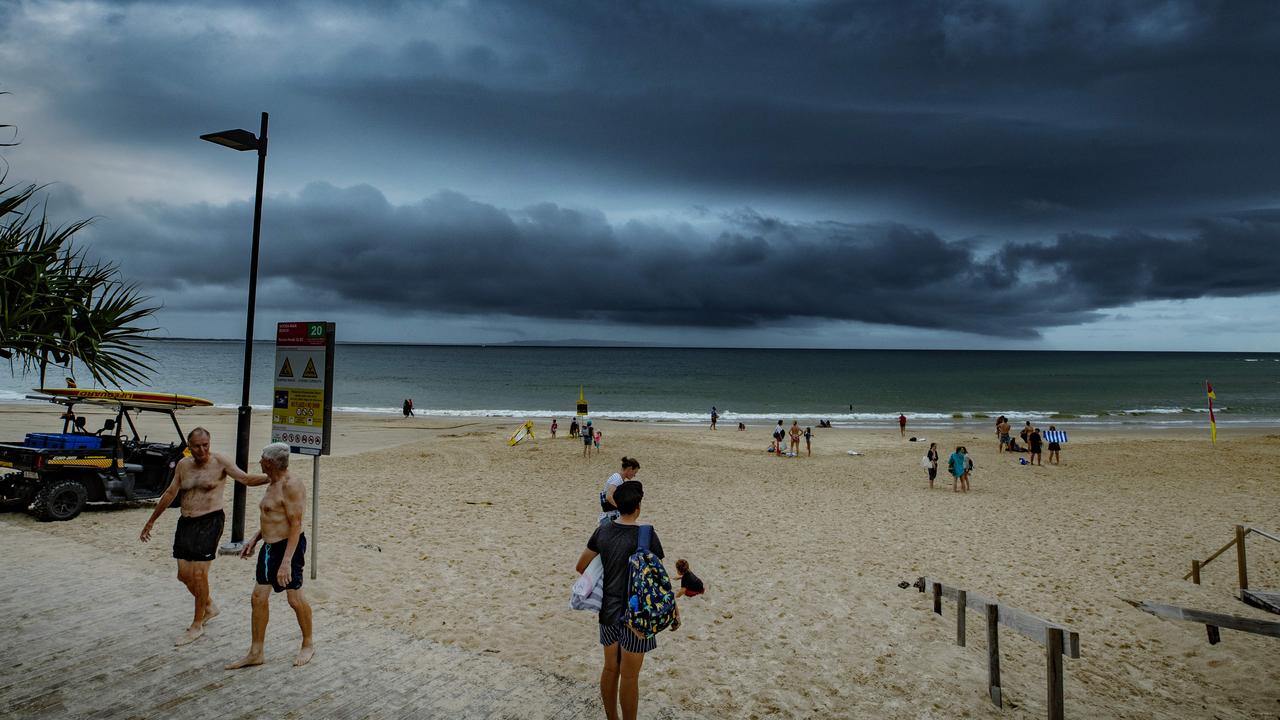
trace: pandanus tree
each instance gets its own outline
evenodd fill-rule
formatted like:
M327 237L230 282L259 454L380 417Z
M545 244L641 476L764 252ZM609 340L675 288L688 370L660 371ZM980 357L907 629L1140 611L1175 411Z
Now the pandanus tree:
M119 386L123 382L144 382L151 369L149 356L136 343L151 329L142 324L156 311L134 285L121 280L116 264L88 258L85 248L74 245L73 236L89 224L87 220L53 228L42 210L37 215L35 198L38 186L0 186L0 356L22 366L24 372L39 370L41 387L45 385L45 372L50 362L74 368L77 363L99 384Z
M123 382L144 382L151 369L151 358L136 344L151 328L142 325L155 311L135 285L122 281L116 264L89 258L85 248L73 244L73 236L90 224L88 220L52 227L43 206L38 203L39 185L5 185L0 175L0 356L28 372L38 370L42 388L49 362L73 369L78 362L98 384L119 386Z

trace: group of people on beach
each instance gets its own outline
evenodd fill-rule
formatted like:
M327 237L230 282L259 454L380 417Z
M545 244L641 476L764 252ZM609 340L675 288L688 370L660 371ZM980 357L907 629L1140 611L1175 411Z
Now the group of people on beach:
M798 424L798 420L794 420L789 430L784 429L781 418L772 432L773 442L769 450L777 457L787 456L792 457L798 457L800 440L803 437L805 443L807 455L811 456L812 427L806 427L802 430ZM790 436L788 450L783 451L783 442Z
M302 591L307 541L302 529L307 487L289 473L290 445L275 442L263 447L260 461L261 473L246 473L225 456L211 451L211 434L201 426L188 433L187 446L190 453L176 464L172 480L138 537L144 543L150 540L156 521L179 496L181 512L175 528L173 547L178 577L194 598L194 614L192 622L174 644L182 647L203 636L206 624L221 612L210 596L209 577L212 562L217 556L225 522L223 501L226 477L247 486L268 486L259 506L259 529L238 554L243 559L250 558L261 540L255 571L255 584L252 594L251 646L245 657L225 666L230 670L264 663L264 644L271 594L284 591L302 632L302 643L293 665L300 666L310 661L315 651L312 639L312 610Z
M575 417L571 422L569 428L569 438L581 438L583 445L583 458L589 458L593 449L598 454L600 450L602 432L593 426L593 422L588 419L581 426ZM550 427L550 435L555 440L558 430L558 419L552 417Z
M603 649L603 666L600 678L600 691L607 718L617 720L619 707L623 720L635 720L638 710L638 679L646 653L657 647L656 636L645 636L626 624L624 619L628 605L630 559L637 549L641 534L640 514L644 493L643 485L635 478L641 464L633 458L622 457L620 470L609 477L599 495L600 514L599 520L575 566L576 573L582 574L598 555L601 559L603 574L603 597L597 617L599 642ZM705 593L705 584L691 571L687 560L678 559L676 566L680 588L675 591L675 597L693 597ZM649 527L648 550L660 560L666 556L657 532ZM672 630L679 628L679 613L677 605Z
M1032 425L1031 421L1027 420L1019 435L1024 445L1020 447L1016 439L1011 434L1011 427L1007 418L1001 414L996 421L996 433L999 443L999 452L1024 452L1029 453L1028 463L1034 465L1043 465L1042 454L1045 443L1044 436L1039 428ZM1050 437L1055 438L1047 443L1049 452L1049 459L1052 464L1059 465L1061 444L1056 438L1056 426L1050 425L1049 430L1053 433Z

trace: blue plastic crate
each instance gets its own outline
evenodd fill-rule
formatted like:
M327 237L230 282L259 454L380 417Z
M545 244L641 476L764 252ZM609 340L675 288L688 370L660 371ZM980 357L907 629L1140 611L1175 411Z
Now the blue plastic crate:
M29 433L25 435L24 444L26 447L37 448L44 448L49 447L48 433Z
M89 435L69 434L65 434L60 437L61 442L60 449L99 449L101 446L101 438L96 436Z
M77 449L97 449L101 447L101 437L89 435L54 433L27 433L24 442L25 446L35 448L62 449L72 450Z

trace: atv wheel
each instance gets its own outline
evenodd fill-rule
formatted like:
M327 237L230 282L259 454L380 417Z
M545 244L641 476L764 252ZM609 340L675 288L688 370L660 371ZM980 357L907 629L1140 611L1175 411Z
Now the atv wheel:
M32 512L40 521L68 521L79 515L87 501L87 490L81 482L74 480L61 480L47 485L36 497L32 505Z

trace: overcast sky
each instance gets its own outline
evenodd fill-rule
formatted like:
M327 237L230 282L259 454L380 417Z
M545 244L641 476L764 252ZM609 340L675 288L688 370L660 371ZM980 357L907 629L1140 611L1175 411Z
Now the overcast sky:
M156 318L160 336L243 337L256 158L197 140L202 133L242 126L257 133L261 110L270 113L257 335L271 338L277 320L333 319L342 340L485 342L577 339L722 346L1206 350L1280 350L1280 2L1157 1L787 2L769 0L330 2L0 2L0 122L17 126L18 147L2 150L10 182L49 183L49 212L55 219L98 218L82 239L164 306Z

